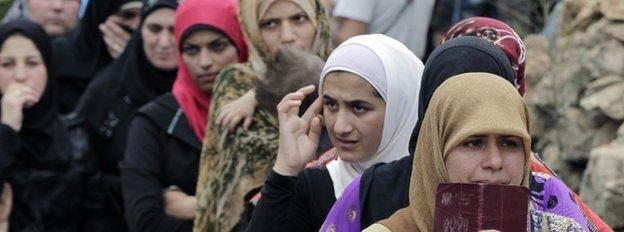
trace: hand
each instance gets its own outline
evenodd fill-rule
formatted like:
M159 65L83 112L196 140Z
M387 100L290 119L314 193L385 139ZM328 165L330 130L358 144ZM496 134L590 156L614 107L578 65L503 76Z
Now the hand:
M18 131L21 129L23 118L23 111L24 109L32 106L38 102L40 97L40 93L38 93L31 87L18 82L12 82L8 87L1 100L1 112L0 121L13 129L13 130Z
M195 216L196 208L196 196L189 196L176 187L173 186L168 189L164 191L163 195L165 207L165 213L168 215L181 220L193 220Z
M279 145L277 159L273 169L277 173L287 176L296 176L304 168L306 164L313 160L319 143L321 131L321 123L320 112L322 108L322 101L320 98L316 99L301 117L298 116L300 107L304 98L315 90L315 86L311 85L302 88L295 92L286 95L278 105L277 108L279 124Z
M7 183L5 183L3 187L2 195L0 199L0 232L8 231L9 223L9 218L12 208L12 195L13 195L11 186Z
M112 58L117 58L124 51L131 36L130 33L126 32L120 25L122 20L118 15L110 15L105 22L99 25L99 28L103 35L102 35L108 51Z
M246 93L238 99L224 106L223 108L217 117L216 124L220 126L225 130L229 132L236 128L240 121L244 119L243 127L246 131L249 129L255 109L258 103L255 98L255 90L252 89Z

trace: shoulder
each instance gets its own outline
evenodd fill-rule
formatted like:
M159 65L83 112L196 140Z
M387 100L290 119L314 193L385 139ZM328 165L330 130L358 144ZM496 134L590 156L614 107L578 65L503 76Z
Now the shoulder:
M223 84L227 84L238 83L248 85L252 84L252 81L256 78L256 74L248 64L235 63L227 66L222 70L217 77L215 89L216 92L219 88L219 87L225 85Z

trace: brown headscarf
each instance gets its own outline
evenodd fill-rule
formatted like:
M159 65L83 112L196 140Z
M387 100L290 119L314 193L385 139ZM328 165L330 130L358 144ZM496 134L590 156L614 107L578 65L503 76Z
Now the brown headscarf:
M250 43L250 62L254 71L262 76L266 71L266 61L270 59L271 55L267 46L263 41L260 31L259 24L260 20L270 6L270 5L279 0L238 0L239 8L238 16L245 35ZM333 48L330 35L329 20L325 8L320 0L286 0L292 2L299 6L309 17L316 30L315 38L311 52L319 56L321 59L326 60Z
M481 73L468 73L453 77L444 82L435 92L425 115L418 140L411 177L409 195L409 206L398 211L389 218L379 223L392 231L432 231L435 205L435 196L437 184L449 182L449 177L445 164L445 160L451 150L468 137L477 134L492 133L517 136L523 139L525 152L524 173L521 185L528 187L530 171L529 166L529 160L531 149L531 141L529 135L529 119L527 106L518 92L509 82L493 74ZM380 229L380 225L376 225L372 230Z

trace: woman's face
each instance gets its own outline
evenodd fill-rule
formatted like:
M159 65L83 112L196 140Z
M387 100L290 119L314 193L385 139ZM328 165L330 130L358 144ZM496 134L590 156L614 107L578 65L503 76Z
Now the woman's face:
M386 107L384 100L379 96L371 85L360 77L354 74L346 72L333 72L326 75L323 85L323 116L325 125L329 133L331 141L334 145L341 159L351 163L368 161L373 157L379 147L383 131L383 127Z
M22 84L32 88L41 98L47 82L47 71L41 54L32 41L26 37L20 34L15 34L6 39L0 51L0 92L4 94L10 85L16 83Z
M522 138L509 135L493 134L488 134L474 135L467 138L450 151L445 161L447 171L450 178L450 182L457 183L488 183L510 185L520 185L523 177L525 157L525 151Z
M228 38L221 34L211 30L198 30L192 33L182 44L181 50L183 61L188 72L201 90L206 91L211 90L218 74L223 68L232 63L237 62L237 52L236 48Z
M143 48L147 58L153 66L161 70L170 70L175 69L177 65L173 28L175 16L175 11L169 8L160 8L146 17L141 30L143 41Z
M280 0L271 4L266 12L259 21L259 26L261 35L264 42L268 47L269 51L273 54L275 53L280 45L295 45L306 51L311 51L315 35L315 29L308 15L294 2L287 0Z

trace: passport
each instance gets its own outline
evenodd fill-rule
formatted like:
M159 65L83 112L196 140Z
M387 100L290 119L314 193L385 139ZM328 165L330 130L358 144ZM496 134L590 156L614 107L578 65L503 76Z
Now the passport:
M433 228L434 232L471 232L483 230L497 230L507 232L527 232L527 226L528 209L529 199L529 190L522 186L487 184L441 183L437 186L436 199Z

